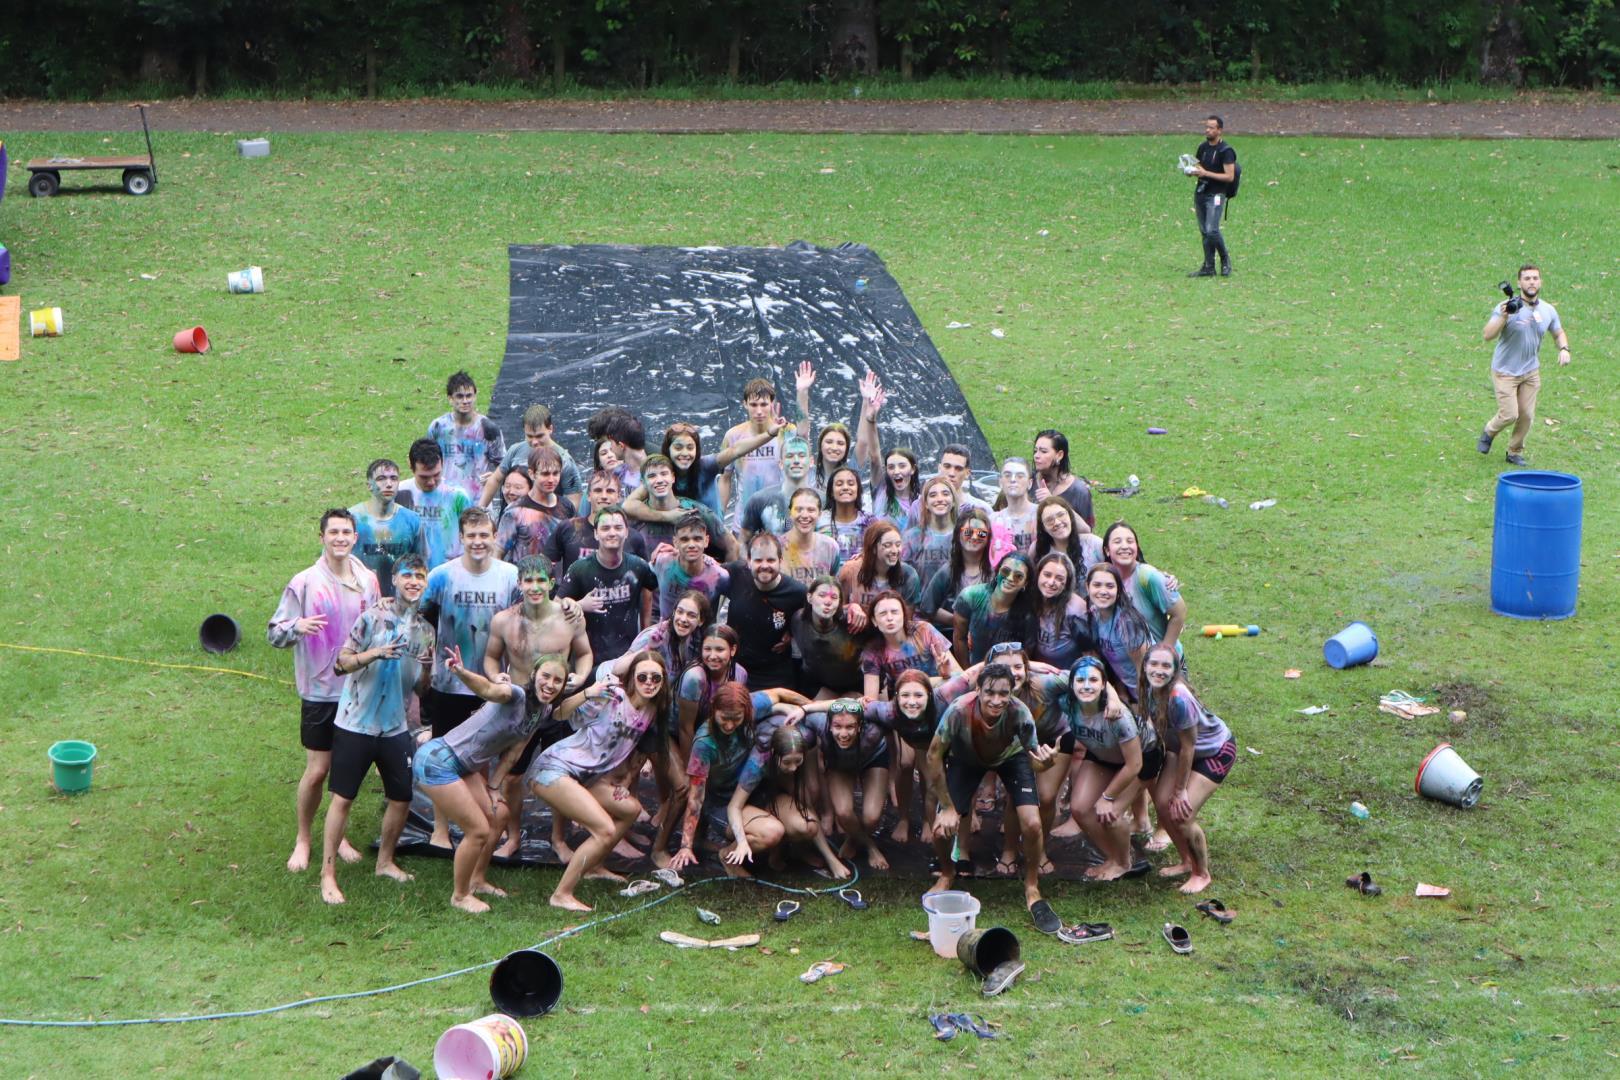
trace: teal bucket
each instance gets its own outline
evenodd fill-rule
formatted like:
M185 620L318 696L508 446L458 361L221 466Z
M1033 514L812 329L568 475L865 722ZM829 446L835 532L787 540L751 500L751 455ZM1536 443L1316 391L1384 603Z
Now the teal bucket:
M53 783L62 794L80 794L91 788L93 763L97 753L96 747L91 743L79 740L65 740L53 744L47 752L53 768Z

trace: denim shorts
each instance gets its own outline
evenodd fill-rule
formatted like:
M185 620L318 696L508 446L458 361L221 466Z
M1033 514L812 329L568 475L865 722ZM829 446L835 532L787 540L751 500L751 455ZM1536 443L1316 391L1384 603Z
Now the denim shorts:
M551 767L544 767L532 770L530 783L539 787L548 787L569 774L564 770Z
M458 782L467 772L455 754L442 738L434 738L417 751L412 768L414 778L419 785L441 786Z

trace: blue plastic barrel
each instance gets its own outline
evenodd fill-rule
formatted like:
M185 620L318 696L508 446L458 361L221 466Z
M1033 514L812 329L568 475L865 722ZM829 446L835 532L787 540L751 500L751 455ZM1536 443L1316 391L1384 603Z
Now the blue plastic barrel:
M1490 608L1495 613L1513 618L1547 620L1568 618L1576 612L1583 505L1582 480L1572 475L1547 471L1520 471L1500 474L1497 487L1493 544Z

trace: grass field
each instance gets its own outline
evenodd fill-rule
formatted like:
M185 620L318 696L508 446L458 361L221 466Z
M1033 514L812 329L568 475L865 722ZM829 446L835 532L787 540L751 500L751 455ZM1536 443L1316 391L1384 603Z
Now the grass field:
M278 136L272 159L244 162L225 136L165 135L157 193L27 199L17 170L0 221L24 308L61 305L69 331L0 368L0 537L9 570L0 641L197 664L196 625L211 610L235 613L246 641L226 662L270 681L0 649L8 696L0 817L9 838L0 883L0 1016L28 1018L138 1017L264 1006L481 963L568 925L543 903L552 872L494 871L518 896L477 920L448 909L448 864L422 862L405 888L350 869L344 909L321 905L314 876L285 873L298 752L290 658L264 643L262 627L286 578L312 561L320 509L360 501L364 463L404 449L444 407L443 378L463 365L493 388L506 325L508 242L750 244L866 242L884 257L955 372L998 452L1022 450L1038 427L1067 429L1082 473L1109 484L1138 473L1144 494L1098 507L1139 527L1147 558L1182 579L1193 622L1259 622L1260 639L1188 642L1197 685L1249 750L1206 812L1219 896L1240 915L1224 932L1157 881L1103 889L1057 884L1049 895L1065 918L1112 921L1120 940L1076 950L1029 932L1012 883L975 884L990 922L1019 928L1031 963L1024 981L982 1008L1010 1037L935 1045L923 1015L942 1006L982 1010L968 977L904 935L923 924L916 880L863 882L874 908L859 916L823 900L780 929L765 918L776 897L745 886L707 888L693 899L722 913L731 933L764 926L770 952L677 953L655 933L698 928L684 899L558 945L567 1009L531 1024L531 1076L629 1070L693 1076L1013 1070L1036 1074L1313 1076L1384 1069L1430 1075L1614 1075L1620 1055L1614 836L1620 756L1612 715L1620 558L1615 497L1619 159L1609 144L1244 139L1245 186L1227 225L1238 276L1189 282L1199 252L1186 183L1169 166L1188 138L464 136ZM1578 618L1541 625L1486 614L1493 490L1503 460L1472 449L1491 404L1481 328L1498 279L1536 258L1575 347L1572 367L1547 370L1530 459L1586 480L1585 561ZM489 1011L481 974L397 994L233 1022L104 1030L4 1030L1 1075L334 1076L386 1052L426 1065L443 1028ZM1444 737L1487 779L1483 803L1466 814L1414 797L1415 764ZM46 746L71 736L100 747L92 794L68 800L49 791ZM1335 673L1320 661L1321 640L1355 617L1374 624L1384 651L1377 665ZM1376 711L1378 694L1396 688L1467 708L1467 722L1403 721ZM14 139L11 155L107 152L99 135ZM173 353L172 332L200 322L217 343L205 358ZM227 296L225 272L262 264L266 295ZM1176 958L1157 937L1167 919L1190 926L1198 952ZM850 963L843 976L805 987L794 976L822 957ZM1366 867L1387 892L1364 900L1340 882ZM381 800L364 795L352 834L372 835ZM1190 484L1226 496L1232 510L1175 497ZM1452 901L1413 900L1417 880L1452 886ZM598 886L599 912L631 906Z

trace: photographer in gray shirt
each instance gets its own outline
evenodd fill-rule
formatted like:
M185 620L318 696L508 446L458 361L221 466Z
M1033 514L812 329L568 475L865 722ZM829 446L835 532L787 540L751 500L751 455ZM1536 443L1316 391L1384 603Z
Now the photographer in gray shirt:
M1523 453L1526 437L1533 423L1540 383L1539 346L1544 335L1551 331L1558 345L1558 363L1566 366L1571 359L1567 338L1555 307L1540 298L1541 278L1539 267L1526 263L1518 272L1519 297L1511 295L1511 286L1503 285L1510 298L1495 306L1483 330L1484 341L1496 341L1491 368L1498 413L1486 424L1476 446L1479 452L1487 455L1497 434L1511 425L1512 430L1505 458L1512 465L1527 465Z

